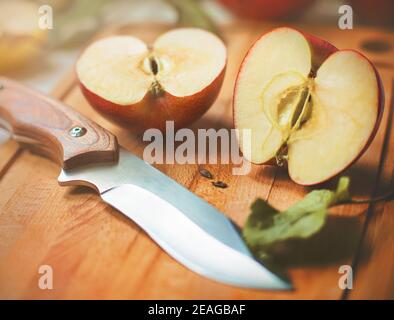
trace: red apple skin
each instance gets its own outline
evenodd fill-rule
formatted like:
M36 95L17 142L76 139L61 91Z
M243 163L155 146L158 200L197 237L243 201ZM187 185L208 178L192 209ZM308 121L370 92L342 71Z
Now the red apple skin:
M237 15L243 18L246 18L260 20L272 20L282 18L302 12L304 10L314 2L314 0L280 0L282 1L274 0L220 0L221 3L230 10Z
M216 99L220 91L223 81L225 73L225 66L219 76L204 89L190 96L182 97L176 97L165 91L158 97L153 96L149 91L140 102L130 105L118 105L99 96L88 89L79 81L81 90L87 100L101 115L117 124L134 132L140 133L151 128L156 128L164 132L166 127L166 121L174 121L175 129L186 127L202 116L210 107Z
M333 45L325 40L309 34L307 34L298 30L296 31L298 31L303 34L303 35L307 40L310 46L312 55L312 69L315 73L316 75L317 70L321 65L331 54L332 54L339 50Z
M374 70L378 85L378 110L374 128L370 136L365 145L361 150L357 157L347 166L340 171L334 174L330 177L318 183L318 184L323 183L333 178L350 167L364 154L372 142L379 128L384 110L385 98L383 84L379 74L376 68L370 60L358 51L351 49L346 50L355 52L367 60L373 69ZM317 68L332 54L340 50L328 42L320 38L305 33L298 30L296 31L301 32L308 41L311 47L313 57L312 58L312 65ZM256 42L269 33L279 29L274 29L258 38L248 51L240 66L237 77L238 77L243 65L246 62L249 55L252 51ZM233 123L235 128L237 128L234 106L235 106L235 99L237 92L237 85L238 81L236 79L233 97ZM266 165L278 166L275 157L262 164ZM312 184L300 184L307 186L316 185L316 183ZM346 51L345 49L340 51Z

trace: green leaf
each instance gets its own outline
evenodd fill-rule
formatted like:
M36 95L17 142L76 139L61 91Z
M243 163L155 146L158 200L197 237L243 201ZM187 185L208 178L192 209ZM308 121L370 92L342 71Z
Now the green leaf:
M339 180L336 192L336 202L337 204L349 201L351 201L351 199L349 191L350 181L349 177L341 177Z
M305 239L315 234L324 226L329 207L341 202L349 199L349 187L350 181L348 177L343 177L339 181L336 191L324 190L315 190L306 195L302 200L296 203L283 212L280 212L261 199L257 199L251 206L251 213L247 220L243 230L243 237L250 248L254 251L258 251L260 256L266 256L272 246L276 244L290 239L299 238Z
M164 0L176 9L178 13L178 19L180 24L184 26L201 28L210 31L219 35L219 31L216 25L210 17L196 0Z

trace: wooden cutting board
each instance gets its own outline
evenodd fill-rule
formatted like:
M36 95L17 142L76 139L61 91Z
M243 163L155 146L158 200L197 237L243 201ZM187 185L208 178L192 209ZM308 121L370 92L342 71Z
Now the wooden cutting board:
M0 298L67 299L71 298L138 299L319 299L394 298L393 260L394 254L394 202L372 206L338 207L331 215L324 231L306 244L295 245L291 253L283 262L287 267L295 287L292 292L277 292L242 289L214 282L189 271L166 254L135 224L101 201L95 192L83 187L73 188L59 187L57 183L58 166L47 160L23 150L13 141L0 145ZM360 50L376 64L381 74L386 94L386 106L381 126L373 143L365 154L346 174L352 177L352 190L355 195L365 197L393 190L394 144L393 111L394 35L375 30L359 28L352 31L342 31L334 28L297 26L301 29L327 39L340 48L354 48ZM299 186L290 181L285 170L268 166L254 166L248 176L231 176L231 165L206 165L217 179L228 183L228 189L215 189L209 181L198 174L197 165L161 165L157 167L229 216L241 226L247 217L251 203L258 197L266 199L274 206L283 209L303 197L311 189ZM260 34L274 27L270 25L240 23L223 27L223 34L229 50L228 67L223 88L218 99L206 115L192 127L196 128L232 128L231 103L233 86L238 67L247 50ZM117 135L120 143L140 156L143 148L141 139L113 125L94 112L81 94L72 71L54 88L53 95L94 120ZM141 25L113 28L99 35L101 37L111 34L132 34L150 42L169 27L156 25ZM340 276L338 270L341 265L352 265L354 274L354 290L340 290L338 283ZM50 265L53 271L53 290L41 290L38 285L41 265ZM365 43L374 50L363 50ZM335 185L334 180L322 187Z

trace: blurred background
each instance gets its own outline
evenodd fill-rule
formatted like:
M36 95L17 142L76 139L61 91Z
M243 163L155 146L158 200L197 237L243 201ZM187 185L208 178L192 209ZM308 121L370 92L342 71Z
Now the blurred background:
M356 29L360 24L392 31L393 25L394 0L285 0L281 1L273 0L94 0L0 0L0 73L24 82L45 92L50 92L54 85L73 64L81 48L85 46L90 37L106 26L133 23L158 23L201 27L219 33L223 25L233 23L239 19L264 22L264 21L301 24L323 24L337 26L339 17L338 8L344 4L351 4L354 16L353 24ZM53 30L44 30L38 29L39 8L43 5L49 5L53 11Z

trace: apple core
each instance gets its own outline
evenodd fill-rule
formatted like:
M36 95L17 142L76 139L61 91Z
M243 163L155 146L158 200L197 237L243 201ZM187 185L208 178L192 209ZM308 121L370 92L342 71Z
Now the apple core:
M306 78L302 75L292 71L278 74L264 87L261 97L262 108L266 114L267 119L271 122L272 127L282 132L282 143L281 150L288 141L292 133L299 129L309 118L312 106L311 99L311 91L313 87L313 78ZM283 161L277 156L277 164L282 165ZM287 157L282 152L281 157Z
M239 145L244 154L252 163L261 164L276 158L276 163L281 166L287 162L290 178L299 184L308 185L320 183L336 175L349 166L366 150L377 130L383 109L383 91L378 73L371 63L361 54L353 50L339 50L325 41L290 28L282 27L269 32L256 41L245 57L236 80L233 105L235 127L239 130L248 129L251 133L251 143L244 143L242 134L239 134Z

